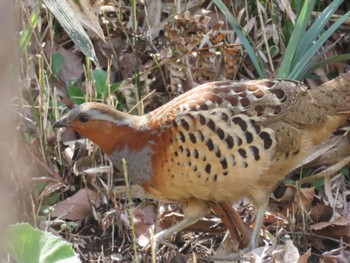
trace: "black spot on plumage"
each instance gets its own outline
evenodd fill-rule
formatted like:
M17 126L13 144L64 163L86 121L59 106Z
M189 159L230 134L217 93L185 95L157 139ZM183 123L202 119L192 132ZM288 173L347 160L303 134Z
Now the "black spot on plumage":
M228 157L230 160L232 166L235 166L236 165L235 156L232 154L231 153Z
M288 150L285 154L285 159L288 159L289 155L289 151Z
M251 133L247 131L245 133L246 141L249 145L253 140L253 137L252 133Z
M228 121L229 118L227 114L226 113L222 113L221 115L221 119L224 121Z
M203 125L205 125L206 121L206 119L202 114L198 114L200 124Z
M247 98L242 98L240 101L241 105L245 108L248 108L250 104L250 100Z
M264 147L266 151L268 149L271 148L273 142L270 135L266 132L264 131L260 133L259 136L264 142Z
M237 137L237 145L240 146L241 146L243 142L241 138L239 137Z
M252 154L254 157L256 161L260 160L259 149L257 147L253 146L249 146L249 149Z
M203 160L205 162L207 158L205 157L207 156L203 156L202 158L202 162Z
M277 115L278 114L282 111L282 108L280 106L277 106L273 107L273 114Z
M176 121L173 121L173 125L175 128L179 126L178 125Z
M187 148L186 147L185 152L186 156L189 157L190 157L190 150Z
M179 130L179 135L180 141L184 143L185 142L185 138L184 134L180 131Z
M216 130L216 134L218 135L221 140L223 140L225 136L225 131L224 133L223 129L219 128Z
M200 104L200 109L203 110L208 110L208 105L205 104L205 103L201 103L203 104Z
M205 170L209 175L211 171L211 165L209 164L207 164L205 168Z
M197 171L198 169L197 165L193 165L192 169L194 170L192 171Z
M239 155L240 154L242 158L246 159L247 158L247 154L245 150L241 148L239 149L238 150Z
M227 169L227 161L225 158L219 162L221 163L223 169Z
M199 155L198 152L199 151L195 149L194 151L193 149L193 157L197 159L198 159Z
M196 143L196 138L194 134L193 133L189 133L189 137L192 143Z
M264 83L261 84L267 87L272 88L275 84L275 82L271 81L267 81Z
M221 157L221 153L219 149L218 149L215 154L217 158L220 158Z
M241 165L242 168L247 168L248 166L247 162L242 162Z
M272 89L271 92L272 93L279 99L280 99L282 103L286 101L287 98L286 97L285 92L281 89Z
M212 151L214 149L214 145L212 140L209 138L206 144L209 150Z
M263 106L259 105L256 105L254 109L255 109L255 111L257 114L257 116L262 116L264 114L264 110L265 110Z
M227 176L228 174L228 172L226 171L222 173L224 174L222 175Z
M233 119L232 117L232 121L237 125L240 126L240 127L242 131L246 131L248 126L247 124L242 118L238 117L234 117Z
M232 87L232 89L237 93L245 91L246 87L244 85L240 85L240 83L236 83L238 84Z
M215 102L219 104L219 106L222 102L222 98L219 96L212 94L211 93L210 100L213 102Z
M238 103L238 98L235 96L229 95L225 97L225 101L226 100L230 103L232 107L236 107Z
M216 181L218 176L217 175L216 173L212 178L213 181Z
M225 140L229 149L232 149L234 145L233 137L229 135L228 135L226 139Z
M295 155L299 154L300 150L298 149L292 153Z
M183 151L183 146L180 145L179 148L179 152L182 153Z
M207 124L208 127L213 131L215 131L216 127L214 121L211 119L210 119Z
M188 131L190 127L188 123L188 122L183 119L181 119L181 126L187 131Z
M178 156L178 152L174 152L174 154L177 158Z
M199 130L196 131L197 137L200 141L203 141L204 140L204 136L202 132Z
M251 121L251 123L253 127L254 128L256 133L259 134L261 130L261 127L258 125L257 125L255 121Z

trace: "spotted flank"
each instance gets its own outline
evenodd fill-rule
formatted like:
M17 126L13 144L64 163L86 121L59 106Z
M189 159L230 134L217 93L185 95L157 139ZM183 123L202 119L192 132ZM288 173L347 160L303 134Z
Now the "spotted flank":
M166 158L159 157L158 162L164 162L164 169L170 170L168 184L176 184L183 182L187 186L192 185L192 187L208 187L215 191L215 187L222 187L245 179L244 177L254 177L254 174L259 173L269 165L274 154L275 146L275 135L273 131L267 128L260 127L254 120L246 115L241 114L232 116L232 111L225 109L213 109L213 110L193 112L178 115L170 129L172 136L173 134L172 142L164 156L172 156L173 162L166 162ZM203 196L197 198L208 199L213 193L209 191L199 191Z

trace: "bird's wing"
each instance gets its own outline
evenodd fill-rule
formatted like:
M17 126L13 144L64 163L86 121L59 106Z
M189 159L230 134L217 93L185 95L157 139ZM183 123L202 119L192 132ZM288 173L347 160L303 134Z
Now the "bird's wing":
M243 114L253 118L257 121L263 123L272 123L278 120L298 104L298 98L302 93L306 93L308 88L300 82L288 80L253 80L240 82L227 81L213 82L201 85L177 97L168 103L150 113L149 114L151 123L156 126L168 121L171 123L177 116L191 112L204 111L212 111L219 110L223 108L231 110L233 115L239 114Z

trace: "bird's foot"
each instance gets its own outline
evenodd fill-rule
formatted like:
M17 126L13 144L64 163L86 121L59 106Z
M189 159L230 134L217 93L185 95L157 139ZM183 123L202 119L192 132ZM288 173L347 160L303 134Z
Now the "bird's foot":
M162 231L158 233L151 238L150 243L147 247L147 251L148 250L150 245L151 247L152 263L156 263L157 262L156 260L159 243L160 244L164 245L172 249L177 249L177 246L174 245L170 243L165 240L165 232L167 231Z
M248 247L238 253L235 253L227 255L221 255L213 256L209 258L210 260L218 262L219 261L229 261L250 262L256 262L256 260L264 258L269 250L271 249L271 246L267 245L263 246L252 249Z
M209 257L209 260L212 261L218 262L219 261L246 261L251 262L251 259L254 257L250 254L250 250L248 249L244 249L238 253L234 253L227 255L217 255Z
M177 249L177 246L166 241L164 235L164 233L167 231L161 231L152 237L151 242L151 246L157 248L159 244L165 245L166 246L172 249Z

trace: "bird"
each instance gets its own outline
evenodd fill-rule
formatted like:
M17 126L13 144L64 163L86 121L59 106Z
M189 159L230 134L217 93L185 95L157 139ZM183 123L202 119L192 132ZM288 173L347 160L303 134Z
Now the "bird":
M146 114L138 116L119 111L110 106L95 102L87 102L73 108L53 125L54 128L69 127L99 146L116 167L122 167L122 160L126 160L128 177L132 183L141 185L145 191L157 199L185 203L184 219L171 227L156 234L153 238L158 241L163 240L193 224L208 213L209 202L235 202L247 196L257 209L253 233L248 248L252 249L257 246L270 195L277 183L300 164L316 147L328 138L341 126L345 124L350 116L350 71L332 80L312 89L303 83L295 80L271 79L209 82L198 86L182 94L160 107Z

